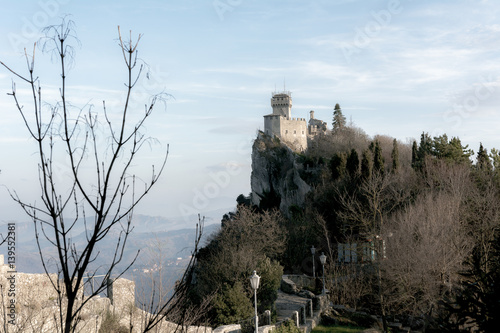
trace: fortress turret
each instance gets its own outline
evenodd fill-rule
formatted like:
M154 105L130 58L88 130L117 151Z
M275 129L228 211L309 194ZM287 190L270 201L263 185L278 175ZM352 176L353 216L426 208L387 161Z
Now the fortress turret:
M279 115L284 117L287 119L291 119L291 111L292 103L291 92L287 91L276 93L272 93L271 104L273 111L273 115Z

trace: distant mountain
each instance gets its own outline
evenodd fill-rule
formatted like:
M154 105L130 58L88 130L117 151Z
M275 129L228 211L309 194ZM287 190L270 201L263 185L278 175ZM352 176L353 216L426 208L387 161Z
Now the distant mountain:
M143 215L136 215L133 219L134 228L128 239L121 267L128 265L140 251L139 255L134 267L147 267L153 260L157 261L170 262L179 258L184 258L190 255L194 245L197 219L191 224L161 217L154 217ZM43 269L40 258L32 221L16 223L17 249L16 258L18 271L28 273L42 273ZM115 229L108 234L107 241L99 244L99 259L94 263L95 267L104 266L111 261L119 234L119 230ZM87 242L84 221L80 221L74 226L72 239L79 248ZM203 236L203 240L220 228L220 217L216 224L213 219L206 219ZM55 257L56 253L54 248L46 241L42 241L41 246L45 254L50 254ZM6 254L6 247L0 247L0 254ZM7 228L0 225L0 230ZM47 228L46 232L51 231Z

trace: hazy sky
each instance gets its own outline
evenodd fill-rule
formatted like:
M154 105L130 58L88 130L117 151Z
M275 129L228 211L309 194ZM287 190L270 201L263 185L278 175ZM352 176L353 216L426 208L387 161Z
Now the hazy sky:
M196 0L168 1L107 1L41 0L37 1L3 1L0 13L0 59L16 69L25 70L23 47L31 49L44 25L57 24L64 15L75 22L80 46L76 45L76 56L68 77L68 99L76 106L92 105L99 111L104 98L111 107L121 103L125 75L122 56L116 40L118 24L124 33L143 34L138 54L151 68L151 77L138 82L137 106L151 93L166 92L173 96L165 108L159 107L147 128L148 132L171 150L164 175L148 198L138 209L138 213L168 217L183 216L198 212L204 214L216 209L234 209L236 195L250 193L251 145L257 130L263 128L263 115L271 113L270 96L275 89L292 91L294 117L308 117L309 110L315 110L315 116L331 124L333 106L339 102L345 115L370 135L381 134L393 136L403 141L419 137L422 131L435 135L457 136L477 152L480 141L487 149L500 148L499 85L500 61L500 5L495 1L450 0L446 1L352 1L344 0L304 1ZM4 69L0 69L0 170L0 183L29 199L39 201L35 148L8 94L14 80L20 95L26 92L26 86ZM57 100L58 69L49 55L37 50L38 68L47 104ZM27 219L2 188L0 195L0 221ZM161 148L156 147L152 154L136 163L147 172ZM56 157L58 167L64 172L67 162L63 157Z

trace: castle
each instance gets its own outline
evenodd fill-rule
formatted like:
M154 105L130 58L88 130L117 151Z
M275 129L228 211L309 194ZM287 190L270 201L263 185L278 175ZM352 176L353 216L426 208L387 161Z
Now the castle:
M271 102L273 113L264 116L264 133L270 136L276 136L294 150L299 151L303 151L307 149L309 141L319 134L324 133L327 129L326 122L314 118L314 111L310 110L310 119L308 124L305 118L291 118L292 101L291 92L287 91L282 92L276 92L272 93Z

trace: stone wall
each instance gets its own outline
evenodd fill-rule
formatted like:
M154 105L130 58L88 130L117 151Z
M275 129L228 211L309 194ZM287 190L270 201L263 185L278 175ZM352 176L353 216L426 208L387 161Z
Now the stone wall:
M292 149L299 151L303 151L307 149L307 121L303 118L294 118L290 119L280 118L280 134L281 140L288 144Z
M114 306L115 310L119 313L130 312L133 307L135 307L135 282L124 278L120 278L114 280L111 286L112 292L111 304Z
M283 275L283 279L286 278L294 282L297 288L301 289L305 287L312 289L316 289L316 279L310 276L304 275Z
M53 286L50 279L57 283L57 274L51 274L50 278L45 274L31 274L15 272L15 268L3 264L3 255L0 255L0 329L2 333L7 326L7 333L41 332L58 332L58 326L60 309L58 299L58 295ZM113 279L112 288L112 300L105 297L96 296L89 300L83 294L82 287L77 302L87 301L79 316L80 321L77 328L76 333L97 333L102 323L114 317L121 329L133 333L139 333L143 331L145 320L152 315L135 307L135 282L124 278ZM162 320L152 332L159 333L172 332L179 325ZM212 333L212 329L208 327L189 326L181 328L181 332L194 333ZM14 300L13 309L9 309L10 299ZM9 297L9 289L13 290L15 295ZM4 323L4 313L7 318L7 324ZM11 312L14 314L12 319L8 316ZM63 311L66 304L63 297Z

